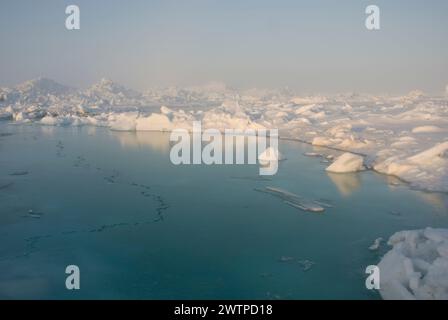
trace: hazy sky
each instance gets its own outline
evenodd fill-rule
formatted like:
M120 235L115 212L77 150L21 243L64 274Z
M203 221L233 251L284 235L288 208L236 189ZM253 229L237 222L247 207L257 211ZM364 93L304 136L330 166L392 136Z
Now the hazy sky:
M270 0L186 0L172 1L130 0L126 1L110 0L0 0L0 86L9 86L41 75L72 86L85 87L105 76L133 88L142 90L154 86L199 84L210 81L222 81L232 86L245 87L289 87L307 93L348 91L401 93L418 88L430 92L442 92L448 82L448 0L345 0L341 1L331 0ZM81 31L69 31L65 29L65 6L76 3L81 9ZM368 31L365 27L365 7L370 4L377 4L381 10L381 31Z

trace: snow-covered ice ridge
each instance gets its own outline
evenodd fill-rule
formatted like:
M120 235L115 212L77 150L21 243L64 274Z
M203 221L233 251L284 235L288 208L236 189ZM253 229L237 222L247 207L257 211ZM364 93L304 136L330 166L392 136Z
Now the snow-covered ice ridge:
M239 91L218 83L200 87L154 89L145 93L139 93L105 79L86 90L78 90L61 85L49 79L39 78L14 87L0 89L0 119L11 120L22 123L35 122L45 125L81 125L104 126L114 130L136 131L141 130L171 130L175 128L191 128L193 121L202 121L203 128L228 129L279 129L280 137L296 139L318 146L329 147L364 155L364 163L356 166L400 177L416 188L434 191L448 192L448 96L428 96L418 90L403 96L382 96L351 94L344 94L329 96L298 96L289 90L249 90Z
M407 299L411 300L418 299L426 299L448 300L448 229L437 229L427 228L420 230L400 231L391 236L387 243L393 247L381 260L378 266L380 270L380 292L383 299L389 299L400 300Z

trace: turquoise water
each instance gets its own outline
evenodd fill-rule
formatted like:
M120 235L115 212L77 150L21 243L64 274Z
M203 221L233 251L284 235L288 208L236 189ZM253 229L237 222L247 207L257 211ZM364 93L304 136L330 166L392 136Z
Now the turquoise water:
M398 181L369 171L346 175L327 175L323 169L328 165L315 158L302 156L304 152L316 151L310 146L290 141L280 141L280 149L288 160L281 162L277 175L260 179L256 165L174 166L169 161L169 134L112 132L104 128L67 128L18 125L0 124L0 298L77 299L81 298L170 299L379 299L379 293L365 289L365 266L376 264L388 248L384 246L376 253L367 249L377 237L387 238L396 231L431 226L448 228L447 195L414 191ZM334 205L321 214L304 212L287 205L278 198L253 190L267 186L278 187L311 199L324 199ZM70 291L65 288L65 267L71 264L79 265L81 273L81 289ZM311 261L310 268L304 268L303 260Z

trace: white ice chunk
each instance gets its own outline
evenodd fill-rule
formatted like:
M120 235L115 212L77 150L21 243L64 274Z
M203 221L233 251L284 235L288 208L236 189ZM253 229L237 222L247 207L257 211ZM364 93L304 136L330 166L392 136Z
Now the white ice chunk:
M166 114L167 110L163 110L165 114L158 114L154 113L152 114L148 117L141 117L136 120L136 130L139 131L168 131L173 129L173 125L172 123Z
M363 158L362 156L350 153L344 153L335 160L330 166L326 168L326 171L336 173L341 173L356 172L364 169L363 162Z
M136 129L136 121L138 114L134 113L124 113L113 116L110 122L110 128L111 130L120 131L135 131Z
M378 250L380 246L382 241L383 241L383 238L380 237L380 238L375 239L374 243L369 247L369 250L373 251Z
M415 133L430 133L447 132L448 130L446 129L444 129L437 126L420 126L412 129L412 132Z
M401 231L396 233L390 237L388 242L393 248L383 257L378 265L380 269L380 293L383 299L448 299L448 260L447 256L448 248L448 229L437 229L427 228L423 230Z

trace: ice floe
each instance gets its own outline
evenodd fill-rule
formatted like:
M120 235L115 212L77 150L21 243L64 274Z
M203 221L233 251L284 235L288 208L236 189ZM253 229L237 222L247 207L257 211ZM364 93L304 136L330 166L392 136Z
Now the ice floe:
M335 160L331 165L326 168L326 171L334 173L347 173L360 171L364 169L363 161L364 161L362 156L350 153L344 153Z
M441 191L448 190L448 159L447 155L448 149L448 141L437 144L428 149L411 156L403 158L404 157L398 155L389 157L385 160L375 164L374 169L382 173L397 176L417 187L421 187L433 191Z
M27 214L27 217L39 219L42 218L43 214L42 212L36 212L31 209L30 209Z
M299 209L303 211L316 212L316 213L325 211L325 207L331 207L331 205L325 203L320 201L306 199L300 196L279 188L270 187L266 187L263 189L254 189L257 191L267 193L277 197L283 200L285 204L287 204L295 208Z
M373 243L369 248L369 250L373 251L378 250L383 240L384 239L380 237L380 238L375 239Z
M391 236L387 243L393 247L381 260L378 266L380 270L380 293L383 299L448 299L448 229L439 229L427 228L419 230L401 231Z
M309 271L314 265L316 263L310 260L304 259L306 260L299 260L298 262L299 266L304 272Z

